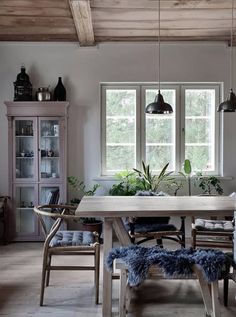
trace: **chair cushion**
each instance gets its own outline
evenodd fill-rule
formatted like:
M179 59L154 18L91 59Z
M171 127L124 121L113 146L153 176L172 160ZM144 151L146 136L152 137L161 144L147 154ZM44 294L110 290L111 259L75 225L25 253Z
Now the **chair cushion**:
M133 218L133 223L138 224L159 224L157 225L164 224L168 224L170 219L170 217L136 217L138 218Z
M229 232L234 230L234 227L232 221L218 220L211 220L201 219L197 219L196 218L194 227L199 230L221 231L229 231Z
M156 223L150 224L136 224L135 222L134 227L134 232L139 233L151 232L166 231L173 231L177 230L175 226L171 224L160 224Z
M95 238L93 233L88 231L58 231L53 238L50 243L50 247L69 246L83 246L89 245L95 243Z

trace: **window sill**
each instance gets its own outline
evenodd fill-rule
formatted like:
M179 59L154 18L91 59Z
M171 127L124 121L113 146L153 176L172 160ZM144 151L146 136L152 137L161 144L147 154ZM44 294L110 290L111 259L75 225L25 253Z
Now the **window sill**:
M93 181L100 181L98 182L107 181L118 181L116 177L114 176L97 176L99 177L95 177L94 176ZM216 176L219 180L226 181L232 181L234 178L231 176ZM172 175L177 179L184 179L184 177L182 176L176 175ZM193 179L193 180L197 178L197 176L192 176L191 179ZM208 175L209 177L213 175Z

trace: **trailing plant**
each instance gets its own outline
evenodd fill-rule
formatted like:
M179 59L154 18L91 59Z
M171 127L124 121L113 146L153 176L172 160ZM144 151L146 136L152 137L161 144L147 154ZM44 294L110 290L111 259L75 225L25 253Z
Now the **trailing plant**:
M69 176L67 179L68 183L76 194L76 198L73 198L71 201L72 204L79 204L83 196L93 196L97 190L100 186L99 184L95 184L91 189L87 189L85 183L84 185L84 181L80 181L78 177L74 176ZM83 223L96 223L101 221L93 217L82 217L79 219L81 219Z
M86 184L85 186L84 181L80 181L77 176L69 176L67 179L69 184L77 194L77 195L82 196L93 196L98 188L101 186L98 184L92 185L94 186L90 189L86 189Z
M173 192L174 196L177 196L178 191L185 186L184 185L183 179L182 181L181 179L179 180L176 179L172 181L167 183L166 186L168 190L169 192L169 190ZM180 175L183 175L181 174L183 173L179 172Z
M203 176L202 172L200 172L196 173L197 176L196 181L198 181L198 187L199 187L203 190L203 194L207 194L211 196L212 192L216 192L218 195L222 195L223 193L223 189L221 186L219 178L218 178L215 176Z

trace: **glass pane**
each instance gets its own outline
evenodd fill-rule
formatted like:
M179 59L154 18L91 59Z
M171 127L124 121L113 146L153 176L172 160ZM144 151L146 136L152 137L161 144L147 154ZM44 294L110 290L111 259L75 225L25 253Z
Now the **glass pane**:
M215 170L215 89L185 89L185 114L186 112L185 121L185 158L190 160L194 171L211 171Z
M48 187L44 186L46 187L41 187L40 197L39 202L40 200L40 204L59 204L60 202L60 190L58 186L50 186ZM46 227L48 231L50 230L55 221L55 219L51 219L51 217L43 217ZM61 227L61 230L65 230L67 228L65 227Z
M123 143L124 139L128 143L135 143L135 133L134 135L135 127L135 118L122 119L112 118L107 118L106 130L110 132L111 133L107 133L107 143Z
M16 159L16 171L15 178L34 178L34 145L33 124L33 120L15 120L15 147Z
M40 163L41 178L60 178L59 166L60 162L59 157L60 159L59 138L59 120L41 120L40 125L40 134L41 142L40 140L41 148L41 165Z
M175 169L175 124L176 102L176 91L173 89L162 89L161 92L164 98L165 102L170 103L173 109L173 114L156 115L146 114L146 162L150 165L152 170L159 171L169 162L169 170ZM146 107L149 103L153 102L157 93L157 90L151 89L147 89L145 97L146 97Z
M135 116L136 96L136 90L128 89L107 89L106 92L106 112L107 116Z
M106 92L106 170L109 172L116 172L121 170L130 169L136 166L136 90L132 89L108 89Z
M148 158L148 163L153 171L160 171L168 162L170 163L168 167L170 171L171 170L174 170L173 160L169 160L172 155L172 146L156 146L158 145L152 146L148 146L147 144L146 149L146 155ZM158 161L157 159L158 157Z
M34 187L17 187L16 190L16 232L22 234L31 234L35 232L35 214L33 210L35 198L34 195Z
M185 155L191 162L194 171L203 171L207 170L209 171L214 170L214 166L210 164L215 161L212 158L212 150L210 146L190 146L186 145L185 150Z
M210 120L206 118L205 119L194 117L196 118L190 118L186 117L186 125L185 142L188 143L209 143L211 140L210 121Z
M107 146L107 170L111 172L117 172L123 170L132 170L135 166L135 154L136 148L135 150L135 145L123 145L119 146Z
M41 188L40 199L39 198L40 204L58 204L60 201L60 191L58 186L46 186Z

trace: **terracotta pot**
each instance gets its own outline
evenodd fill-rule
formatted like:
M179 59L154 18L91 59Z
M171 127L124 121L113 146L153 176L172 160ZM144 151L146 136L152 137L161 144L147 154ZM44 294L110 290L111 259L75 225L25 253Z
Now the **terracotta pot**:
M103 222L101 221L97 221L99 222L89 223L83 223L83 230L85 231L96 232L99 234L99 238L102 232L102 228Z

